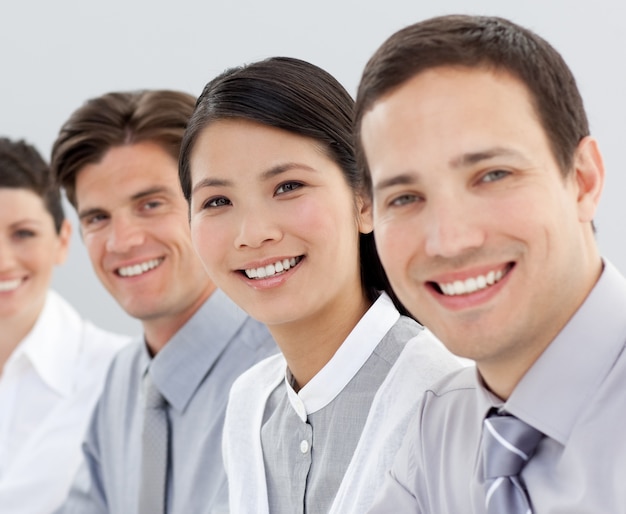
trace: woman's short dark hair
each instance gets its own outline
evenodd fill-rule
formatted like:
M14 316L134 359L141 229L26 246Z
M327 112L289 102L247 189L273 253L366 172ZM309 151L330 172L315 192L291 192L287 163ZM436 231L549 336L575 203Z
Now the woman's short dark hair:
M41 198L46 209L52 217L57 235L65 218L62 206L62 202L59 188L51 177L49 167L35 148L23 140L15 141L2 137L0 141L0 188L26 189L34 193Z
M363 193L362 178L356 167L352 129L354 101L349 94L333 76L315 65L298 59L285 57L275 57L247 65L227 70L209 82L198 99L184 135L180 153L179 172L182 189L189 202L191 194L190 159L196 142L201 132L212 122L227 119L244 119L279 129L314 140L341 169L348 184L357 194ZM360 235L360 260L362 284L369 298L373 301L382 289L388 293L402 312L407 313L397 300L390 287L376 250L372 233Z

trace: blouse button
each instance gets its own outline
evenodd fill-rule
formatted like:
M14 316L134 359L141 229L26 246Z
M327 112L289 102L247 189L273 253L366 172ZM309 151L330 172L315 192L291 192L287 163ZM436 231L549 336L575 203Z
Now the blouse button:
M309 444L307 440L302 440L300 444L300 449L301 453L305 454L308 452L309 448Z

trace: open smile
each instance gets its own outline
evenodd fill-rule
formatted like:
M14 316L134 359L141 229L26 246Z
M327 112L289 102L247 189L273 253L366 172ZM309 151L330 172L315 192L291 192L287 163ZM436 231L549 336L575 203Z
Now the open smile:
M286 258L264 266L255 268L251 268L243 270L242 271L249 279L258 280L284 273L295 266L300 263L304 256L298 256L287 259Z
M159 258L153 259L140 263L129 266L120 267L115 271L118 276L125 277L132 277L136 276L141 275L156 268L161 265L164 260L164 256Z
M435 282L429 282L433 289L445 296L457 296L466 295L492 287L505 277L511 270L514 266L514 263L508 263L504 269L500 269L492 270L484 274L478 275L474 277L470 277L464 280L456 280L452 282L445 283Z
M0 293L13 291L18 288L21 284L22 282L22 278L16 278L16 279L0 281Z

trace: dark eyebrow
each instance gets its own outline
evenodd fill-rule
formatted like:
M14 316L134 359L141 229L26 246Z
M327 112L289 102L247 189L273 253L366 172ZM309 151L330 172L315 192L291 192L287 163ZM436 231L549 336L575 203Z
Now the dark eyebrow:
M192 187L192 195L199 190L203 188L212 187L225 187L232 186L232 182L228 180L219 179L215 178L206 178L201 180L196 184Z
M492 159L498 157L508 157L523 158L522 154L515 150L503 147L496 147L485 150L463 154L451 160L450 165L454 168L459 168L468 167L479 163L483 161Z
M451 167L457 169L465 168L497 157L513 157L527 162L523 155L516 150L502 147L496 147L476 152L466 153L452 159L450 162ZM375 185L375 191L380 191L386 188L400 185L401 186L411 185L419 182L419 174L408 172L402 173L384 180Z
M318 171L313 168L307 165L301 163L291 162L275 166L262 173L261 178L263 180L269 179L293 169L300 169L305 171L309 171L313 172Z
M95 207L96 208L91 208L84 210L79 211L78 213L78 217L79 221L83 221L83 220L96 214L104 213L105 211L104 209Z
M171 190L165 187L161 186L156 186L136 193L131 196L131 200L134 201L138 200L157 194L162 194L171 195Z
M412 174L408 173L404 173L389 178L381 181L375 185L375 191L381 191L387 188L399 185L410 185L418 182L417 177Z
M265 171L261 175L261 182L270 179L293 169L300 169L306 171L316 172L316 169L301 163L289 162L291 163L286 163L275 166ZM210 187L229 187L233 185L232 181L226 179L214 178L206 178L199 181L192 189L192 195L199 189Z
M139 200L158 194L164 194L172 197L172 191L168 188L161 186L155 186L135 193L130 197L130 201L135 201ZM89 209L78 211L78 217L80 221L88 217L92 216L96 214L107 213L106 209L99 207L87 208Z
M10 228L19 228L19 226L24 225L35 225L39 226L43 224L41 220L27 218L23 218L23 219L18 220L13 223L11 223Z

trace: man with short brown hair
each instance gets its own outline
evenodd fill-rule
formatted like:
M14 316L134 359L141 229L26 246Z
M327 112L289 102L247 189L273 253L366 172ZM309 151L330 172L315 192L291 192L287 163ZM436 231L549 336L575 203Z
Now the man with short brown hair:
M93 266L101 282L128 313L141 320L145 336L118 355L111 368L84 444L88 477L79 475L63 511L84 514L106 512L153 514L161 513L227 512L227 487L221 452L222 425L230 386L237 376L258 361L277 350L264 326L250 318L213 285L191 245L187 206L178 179L178 153L187 122L196 100L188 94L170 91L142 91L125 93L110 93L84 103L62 127L52 151L52 168L78 212L82 236Z
M371 186L376 239L380 257L398 297L453 353L476 360L476 369L464 369L445 378L426 393L373 512L474 513L623 512L626 507L626 489L618 485L626 479L626 447L621 429L626 421L626 395L622 392L626 373L626 280L598 251L592 222L604 182L604 167L596 141L590 136L584 108L573 77L560 55L545 40L527 30L501 18L444 15L402 29L386 41L367 64L358 92L356 115L362 167Z

